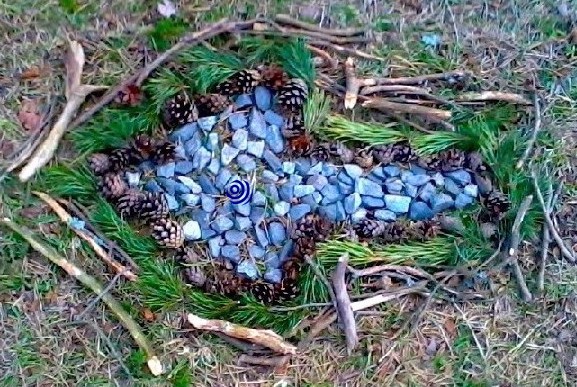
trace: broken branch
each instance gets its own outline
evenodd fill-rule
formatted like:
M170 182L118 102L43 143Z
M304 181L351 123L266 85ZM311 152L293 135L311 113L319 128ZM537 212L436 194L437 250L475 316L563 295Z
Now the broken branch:
M408 294L421 293L425 290L425 286L428 281L424 281L418 283L413 286L400 289L394 292L382 293L369 298L354 302L351 305L352 310L356 312L357 311L369 308L379 304L393 300Z
M541 109L537 93L535 93L534 98L534 105L535 119L532 133L530 138L527 143L527 146L523 155L516 165L516 169L521 169L531 153L534 147L537 137L537 136L541 129Z
M344 327L348 354L350 355L354 349L358 344L359 340L357 335L355 319L351 306L351 302L346 288L345 277L345 273L347 268L348 258L348 254L344 254L339 259L333 275L332 280L336 298L337 310L341 321Z
M438 122L444 121L449 119L453 116L450 111L417 105L405 104L401 103L391 102L383 98L376 97L374 98L370 98L363 102L361 106L365 107L372 108L386 112L391 111L403 113L424 115L433 121Z
M322 33L327 35L340 36L346 37L349 36L361 35L365 33L365 30L360 28L329 29L325 28L319 27L315 25L297 20L288 15L284 14L279 14L275 16L274 21L278 23L291 25L305 30L317 32Z
M375 78L376 85L411 85L422 84L429 81L435 81L442 80L446 81L452 78L462 78L467 77L469 73L461 71L451 71L453 72L448 72L433 74L427 74L419 76L409 77L385 78Z
M455 100L458 102L475 102L498 101L502 101L510 103L525 105L530 105L531 102L519 94L503 92L493 91L485 91L478 93L474 92L470 93L466 93L458 96Z

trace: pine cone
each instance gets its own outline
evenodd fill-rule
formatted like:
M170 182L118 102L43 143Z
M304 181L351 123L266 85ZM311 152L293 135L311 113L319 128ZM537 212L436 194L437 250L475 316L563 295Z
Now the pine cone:
M98 190L106 200L110 201L114 201L119 199L129 189L128 185L121 174L115 173L107 173L99 179L98 184Z
M422 168L429 170L437 170L441 169L441 166L443 161L440 154L432 154L428 155L423 155L418 157L417 164L419 166Z
M445 172L455 171L464 167L466 163L466 155L464 151L457 149L448 149L440 153L442 158L441 166L441 170Z
M312 149L314 145L314 139L308 134L304 133L296 137L289 139L288 144L288 153L294 157L299 157L308 155Z
M308 88L306 84L303 80L297 78L293 78L280 89L277 96L277 102L281 110L286 113L291 112L301 112L308 97Z
M170 128L175 128L197 120L198 118L198 110L188 95L184 92L180 92L166 102L163 108L163 122Z
M214 263L213 265L207 267L207 274L206 281L204 285L204 288L207 292L212 293L220 294L227 297L234 297L246 291L246 281L240 277L232 270L227 268L222 264Z
M396 221L391 223L385 223L385 227L383 233L379 237L379 241L386 243L397 243L402 242L408 239L410 235L409 232L409 228L406 222L400 221Z
M311 150L310 155L311 158L317 161L321 161L325 162L331 158L331 154L327 148L327 147L321 145L317 145L314 149Z
M472 171L477 173L481 173L489 171L489 166L484 162L483 158L479 152L474 151L466 154L465 166Z
M118 212L122 218L127 219L138 217L141 203L145 197L144 191L141 191L137 189L132 188L125 191L122 196L119 197L116 204L116 208Z
M184 243L184 235L182 227L176 222L168 218L161 218L154 223L152 227L152 236L157 242L161 246L167 248L171 248L175 249L181 247Z
M295 240L294 245L294 255L300 258L308 257L312 258L315 254L316 250L316 244L315 239L311 236L306 236L308 237L299 238Z
M231 101L229 97L225 95L217 94L206 94L198 96L194 99L194 103L198 110L199 117L213 116L221 113L225 110L231 105Z
M326 218L322 217L318 214L314 213L315 214L308 214L294 225L291 235L291 239L310 238L314 239L316 241L323 241L329 236L332 228L332 224Z
M190 285L201 288L205 285L207 279L206 274L203 269L199 264L201 260L199 256L189 247L182 246L177 249L175 256L175 260L183 266L183 270L182 272L185 282Z
M127 148L116 148L110 151L108 155L109 157L109 172L120 172L131 166L138 164L142 160L136 151L136 150L131 147Z
M354 159L355 163L359 165L361 168L368 169L372 167L374 163L373 153L372 149L368 148L364 149L359 150L357 155Z
M330 154L339 159L343 164L351 163L354 159L354 152L343 143L341 142L333 142L335 143L330 143L323 145L329 150Z
M481 204L485 207L491 218L499 220L503 218L509 210L511 203L507 196L503 193L497 190L493 189L488 195L481 195L480 198Z
M140 159L149 159L150 155L153 150L154 145L151 139L148 135L144 134L138 134L130 143L130 148L133 149Z
M153 192L143 191L138 202L134 205L133 210L136 215L146 221L155 221L161 218L167 217L169 213L168 203L165 195L161 192Z
M262 281L258 281L251 284L249 288L250 292L255 298L258 301L265 305L269 305L275 303L275 287L273 284Z
M252 93L261 80L261 75L257 70L249 69L244 69L230 76L229 78L217 85L215 90L217 94L221 94L227 96L234 96L240 94L247 94Z
M434 220L426 220L422 221L418 221L410 223L409 230L411 239L423 241L429 240L437 236L440 230L440 227L438 222Z
M290 81L289 77L287 73L280 67L274 64L270 65L262 65L257 68L261 75L261 85L269 88L274 91L278 91L285 85Z
M304 119L302 114L298 113L292 113L292 112L285 117L285 123L282 129L282 133L285 138L294 138L307 132L304 125Z
M175 161L176 157L176 148L175 144L168 141L159 144L154 147L151 153L150 158L157 164L161 165L169 163Z
M88 165L89 167L95 175L102 175L110 169L110 165L109 156L105 154L101 153L95 153L90 156L88 160Z
M359 238L366 239L370 239L375 238L380 236L387 231L387 223L383 221L365 218L354 224L353 229Z
M375 146L373 150L373 154L377 161L385 165L395 162L405 163L410 162L416 160L417 156L412 150L408 142L406 141L402 141L394 144Z

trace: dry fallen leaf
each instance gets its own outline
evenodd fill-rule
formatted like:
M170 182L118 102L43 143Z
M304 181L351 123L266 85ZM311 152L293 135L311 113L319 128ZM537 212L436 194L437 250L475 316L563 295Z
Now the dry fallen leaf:
M447 319L446 317L444 324L444 328L448 335L451 339L455 337L456 333L456 327L455 322L452 318L448 317Z
M20 78L24 80L36 78L40 77L41 72L39 67L37 66L33 66L29 68L24 70L21 74Z
M41 121L41 117L39 111L37 100L24 100L18 113L18 119L24 129L28 131L33 130L38 127Z
M146 308L145 308L141 310L142 317L148 322L150 322L154 321L155 317L155 315L150 309Z
M169 0L163 0L163 2L162 2L157 5L157 9L160 14L165 17L168 18L176 14L176 8L174 4Z
M136 106L141 102L143 98L143 94L141 90L138 86L134 85L128 85L120 91L115 99L115 102L123 105Z

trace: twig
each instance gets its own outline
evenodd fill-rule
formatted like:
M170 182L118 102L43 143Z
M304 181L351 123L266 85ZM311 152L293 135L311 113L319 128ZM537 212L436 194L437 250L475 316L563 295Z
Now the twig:
M351 305L353 311L357 311L369 308L376 305L396 299L405 295L416 293L422 293L425 289L425 284L429 281L423 281L418 283L413 286L399 289L394 292L384 293L359 301L353 302Z
M245 342L245 341L230 337L223 333L219 332L212 332L219 337L224 341L242 351L250 353L262 353L269 352L269 350L263 348L255 344Z
M60 140L68 128L69 124L87 96L96 91L107 89L107 86L86 85L81 83L81 77L85 61L84 51L81 45L76 41L69 41L69 49L65 58L66 73L66 81L65 94L67 101L63 111L58 119L48 134L48 135L36 149L26 165L22 169L19 174L19 178L21 182L26 182L41 168L49 162L58 147Z
M541 124L542 120L541 113L541 109L537 92L534 95L534 107L535 117L533 129L531 136L527 143L525 151L523 155L516 165L516 169L521 169L533 150L537 137L541 129Z
M453 78L463 78L469 75L469 73L461 71L452 71L448 72L433 74L428 74L419 76L409 77L385 78L375 78L375 85L411 85L422 84L429 81L446 80Z
M318 46L331 49L339 53L344 55L353 56L361 58L370 60L374 60L384 62L386 59L382 57L375 56L364 52L357 49L354 49L331 43L325 40L312 40L308 42L308 43L314 46Z
M347 349L349 356L358 344L359 340L357 335L355 319L351 306L351 302L346 287L345 276L348 260L348 254L345 253L339 258L332 277L332 281L337 303L337 310L341 321L344 327Z
M364 276L370 276L377 275L385 271L395 271L402 272L406 273L410 275L418 276L432 280L434 280L433 276L427 273L422 270L412 267L408 266L396 265L382 265L378 266L369 267L364 269L356 269L348 265L348 270L353 276L353 278L358 278Z
M72 227L70 228L82 239L87 242L90 246L100 258L114 269L116 273L120 273L130 281L134 281L138 278L131 270L114 260L109 253L106 252L86 230L79 229ZM41 192L33 191L33 193L46 203L57 214L61 221L69 225L71 224L72 218L70 214L57 202L47 194Z
M297 348L300 350L304 350L314 339L317 335L329 326L334 322L337 321L338 313L334 312L325 317L319 318L319 320L313 325L309 331L308 335L298 343Z
M549 213L546 205L541 191L538 185L536 174L532 171L533 184L535 189L536 194L540 204L543 210L545 220L549 228L549 230L553 238L559 247L561 252L564 257L572 263L575 263L576 260L573 254L570 252L557 231Z
M520 288L523 299L525 302L529 302L533 299L532 295L528 289L522 272L518 262L518 250L520 242L520 228L525 216L533 201L533 195L528 195L520 205L511 230L510 242L510 246L504 258L508 263L512 265L514 274Z
M502 101L517 104L526 105L530 105L531 102L519 94L503 92L493 91L486 91L478 93L475 92L462 94L456 97L454 101L461 102L475 102L498 101Z
M365 33L365 30L360 28L355 28L333 29L322 28L315 25L297 20L288 15L283 14L279 14L274 17L274 21L278 23L291 25L305 30L317 32L322 33L327 35L340 36L350 36L361 35Z
M103 293L103 287L97 280L66 259L62 257L52 248L38 241L30 230L22 226L18 225L8 218L2 218L0 222L4 224L25 239L33 248L52 262L62 268L71 276L93 291L95 294L99 295ZM131 335L147 356L147 364L152 374L156 376L161 375L164 371L161 362L155 354L143 333L141 331L138 325L116 300L110 294L106 293L101 297L103 301L118 318L129 331Z
M430 99L432 101L442 104L450 106L456 105L452 102L443 98L431 94L426 90L420 87L407 85L377 85L375 86L371 86L363 87L359 94L364 95L375 94L381 92L399 94L408 94L420 96Z
M223 320L210 320L204 319L196 315L189 313L187 317L188 322L196 329L219 332L226 334L228 336L248 341L271 349L276 352L284 354L296 354L296 347L284 341L282 337L271 330L264 330L248 328L240 325L231 323Z
M313 46L309 44L306 44L307 48L312 52L317 55L325 61L333 69L338 67L338 59L331 56L330 54L323 50L319 48Z
M390 111L394 111L403 113L424 115L433 121L438 122L444 121L449 119L453 116L450 111L416 105L391 102L383 98L376 97L365 100L362 104L362 106L381 110L385 112Z
M348 57L344 64L344 71L346 79L346 88L344 100L344 105L345 109L353 109L356 104L360 88L363 84L363 79L357 78L356 73L356 67L354 61L352 57Z
M318 32L298 30L299 29L286 28L282 28L277 31L268 29L260 30L239 30L240 33L252 35L277 36L303 38L308 40L313 39L319 39L334 44L341 45L353 43L367 43L367 38L359 36L341 37L333 36Z
M546 264L549 246L551 237L550 236L549 226L546 224L543 225L542 244L542 248L540 257L539 268L537 283L537 288L539 293L543 295L544 289L544 281Z
M270 357L254 356L243 354L239 357L238 362L241 363L256 365L273 367L276 369L281 368L287 365L290 360L290 356L287 355Z
M316 276L321 280L327 289L328 292L334 307L337 308L337 299L332 287L330 283L326 277L320 270L318 267L308 255L305 255L305 259L313 271Z
M103 290L101 294L97 295L96 296L86 307L80 314L75 317L78 320L80 320L91 311L94 307L102 298L105 294L108 294L110 290L114 287L120 277L122 273L117 273L113 278L106 286Z

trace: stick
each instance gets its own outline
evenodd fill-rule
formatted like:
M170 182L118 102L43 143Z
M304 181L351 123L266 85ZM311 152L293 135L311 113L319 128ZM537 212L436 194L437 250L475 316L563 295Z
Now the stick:
M416 105L397 103L388 101L383 98L375 97L365 100L362 104L363 107L373 108L384 111L394 111L403 113L424 115L437 122L438 122L450 119L452 115L450 111Z
M199 329L223 333L234 338L242 339L271 349L276 352L284 354L296 354L296 347L284 341L282 337L271 330L264 330L248 328L240 325L231 323L223 320L207 320L190 313L186 316L188 321L194 328Z
M314 339L317 335L337 320L338 313L334 312L324 318L318 320L311 328L307 336L299 342L297 346L299 350L304 350Z
M425 97L433 101L450 106L454 106L454 103L445 99L431 94L426 90L420 87L413 86L407 85L377 85L375 86L371 86L363 87L359 94L364 95L373 94L377 93L382 92L398 94L410 94Z
M344 71L346 78L346 89L345 93L344 102L345 109L353 109L356 104L357 98L359 93L360 87L364 85L365 80L357 78L356 73L356 67L354 63L353 58L349 56L345 62L344 67Z
M544 280L546 264L548 252L548 249L550 242L551 237L550 236L549 226L545 223L543 226L542 244L542 248L540 257L538 278L537 283L538 292L543 295L544 289Z
M63 269L71 276L93 291L97 296L102 294L102 300L118 318L123 325L127 328L134 339L147 356L147 364L151 372L155 376L161 375L164 371L160 361L153 351L146 338L141 331L138 325L116 300L108 293L103 293L103 286L94 278L66 259L62 257L52 248L43 244L35 239L32 232L26 228L18 225L8 218L1 218L0 222L4 224L22 237L30 244L32 248Z
M69 124L85 99L90 94L96 91L107 89L106 86L85 85L81 83L81 77L85 61L84 51L81 45L75 41L69 41L69 49L65 59L66 73L66 81L65 94L67 101L63 111L58 119L42 143L38 147L26 165L20 171L19 178L21 182L26 182L41 168L48 163L53 156L58 146L60 141L67 129Z
M376 305L393 300L405 295L416 293L422 293L425 288L425 282L421 282L411 287L402 288L394 292L388 293L384 293L362 300L354 302L351 305L353 311L357 311L369 308Z
M443 80L447 80L451 78L463 78L469 75L469 73L461 71L452 71L448 72L433 74L428 74L419 76L409 77L385 78L375 78L376 85L410 85L421 84L430 81Z
M412 267L408 266L396 265L382 265L378 266L369 267L364 269L356 269L348 265L348 269L355 279L364 276L371 276L379 274L385 271L397 271L406 273L410 275L419 276L430 280L434 280L434 277L427 273L419 269Z
M337 309L340 319L344 326L347 349L348 354L350 355L359 342L356 327L355 318L351 306L351 302L346 288L345 277L345 273L347 268L348 258L348 254L344 254L339 259L332 278L337 305Z
M340 37L328 35L319 32L307 31L289 28L281 28L280 30L276 31L268 29L260 30L241 30L238 32L253 35L275 36L284 37L290 37L303 38L308 40L314 38L335 44L342 45L353 43L367 43L367 38L358 36L346 37Z
M268 366L276 368L280 368L286 366L290 360L290 356L287 355L270 357L254 356L247 355L243 353L239 358L238 362L241 363L264 366Z
M308 43L314 46L318 46L328 48L345 55L358 57L363 59L374 60L383 62L387 60L384 58L372 55L359 50L346 47L340 45L334 44L325 40L312 40L308 42Z
M122 275L131 281L137 280L137 276L130 270L128 268L117 262L103 249L87 231L71 227L72 230L82 239L87 242L90 246L101 259L110 266L118 273ZM61 221L69 225L72 220L71 216L61 205L48 195L41 192L33 191L33 193L46 203L57 214Z
M462 94L454 99L459 102L474 102L497 101L502 101L517 104L526 105L530 105L531 102L519 94L503 92L495 91L483 91L485 92L475 93L476 92Z
M327 35L340 36L344 37L349 36L361 35L365 33L365 30L360 28L356 28L332 29L322 28L315 25L297 20L288 15L283 14L279 14L275 16L274 21L278 23L291 25L300 29L322 33Z
M337 299L332 287L330 283L326 277L308 255L305 255L305 259L313 271L316 276L321 280L326 287L334 307L337 308Z
M332 68L337 68L338 66L338 60L337 58L333 58L330 54L323 50L319 48L313 46L309 44L306 44L307 48L312 52L317 55L321 58Z
M542 119L541 118L541 109L537 92L534 95L534 103L535 119L532 133L530 138L527 143L527 146L523 155L516 165L516 169L521 169L528 158L533 149L539 132L540 132Z

